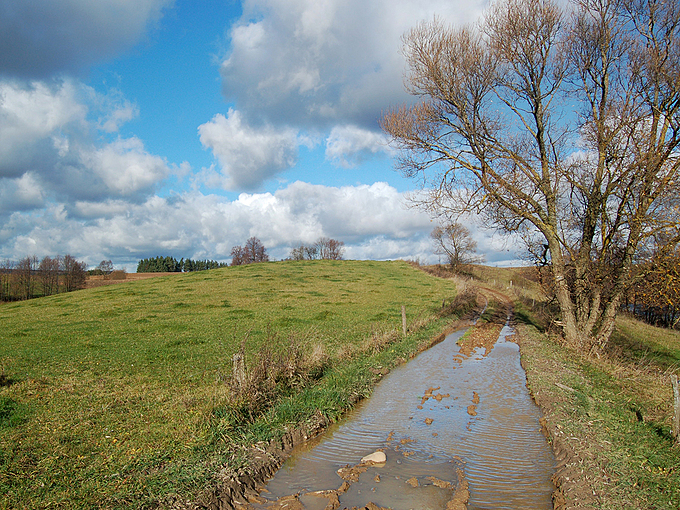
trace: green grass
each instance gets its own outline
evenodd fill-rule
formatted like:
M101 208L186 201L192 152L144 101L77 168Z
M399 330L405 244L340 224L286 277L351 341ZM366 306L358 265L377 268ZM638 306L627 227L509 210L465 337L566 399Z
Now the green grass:
M436 315L443 300L455 297L454 284L427 275L402 262L319 261L260 264L131 282L0 306L0 371L0 508L136 508L152 506L172 494L191 499L211 484L220 468L238 468L244 448L257 441L267 441L311 418L318 410L333 420L359 398L368 395L376 377L367 367L392 365L414 352L444 325L444 318L429 323L414 334L378 349L370 339L401 328L401 306L405 304L410 323ZM315 349L323 352L328 360L322 372L298 385L283 387L262 412L249 421L236 416L228 384L232 358L244 338L247 363L252 365L264 346L277 353L287 352L293 338L305 357Z
M578 469L570 475L577 478L585 491L595 495L586 506L598 508L680 509L680 448L671 437L670 422L673 411L668 372L677 371L680 358L680 333L648 326L627 316L619 318L608 354L600 359L587 357L566 348L553 338L527 326L522 326L522 357L527 371L529 386L546 413L553 440L571 449ZM566 501L572 505L577 504L573 497Z

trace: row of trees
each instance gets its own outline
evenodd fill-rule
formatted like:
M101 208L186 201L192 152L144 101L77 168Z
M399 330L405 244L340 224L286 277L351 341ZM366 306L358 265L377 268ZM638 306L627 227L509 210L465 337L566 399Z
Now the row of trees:
M46 256L41 260L34 256L28 256L17 262L6 260L0 265L0 301L12 301L29 299L40 296L46 296L62 292L70 292L84 287L86 278L86 263L77 261L73 256L68 255L53 257Z
M289 260L313 260L317 259L324 260L342 260L344 252L344 242L326 237L321 237L314 243L310 245L301 244L290 251Z
M228 267L227 263L210 260L195 260L182 258L179 261L173 257L167 256L164 257L158 256L156 257L143 259L139 261L137 268L137 273L156 272L189 272Z
M194 261L190 259L183 259L179 260L169 256L164 257L159 256L140 260L137 267L137 272L185 272L196 271L226 267L227 263L208 260L200 261ZM311 260L315 259L336 260L342 259L344 248L344 242L322 236L314 244L307 246L302 244L292 250L289 258L293 260ZM235 266L270 261L269 256L265 247L260 239L256 237L250 237L243 246L239 245L233 247L231 251L231 266ZM100 265L105 274L106 263L111 261L103 261Z

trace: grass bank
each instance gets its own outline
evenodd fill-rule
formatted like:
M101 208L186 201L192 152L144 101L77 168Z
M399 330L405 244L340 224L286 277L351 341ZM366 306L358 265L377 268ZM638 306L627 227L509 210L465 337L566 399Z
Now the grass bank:
M331 421L368 393L382 372L412 355L452 321L441 313L443 301L455 301L455 284L426 275L403 262L316 261L260 264L133 282L5 305L0 308L0 508L140 508L198 496L225 474L239 469L252 445L266 442L321 415ZM236 386L232 374L232 357L239 352L245 357L244 375ZM401 305L406 307L410 333L404 338L401 332Z
M531 310L532 301L522 289L523 298L516 301L516 321L523 365L526 371L530 391L544 412L546 428L560 464L554 479L560 490L556 493L555 507L559 509L586 508L619 509L680 509L680 448L671 437L672 393L669 375L680 371L680 333L647 325L627 315L620 315L607 353L599 358L587 356L566 346L556 332L547 330L545 321L541 320L543 305L536 302L535 311Z

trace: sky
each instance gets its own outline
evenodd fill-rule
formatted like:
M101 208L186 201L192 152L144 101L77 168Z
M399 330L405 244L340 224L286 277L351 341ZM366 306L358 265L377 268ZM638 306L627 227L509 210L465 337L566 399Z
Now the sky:
M404 89L405 64L401 51L401 35L419 22L437 16L453 24L473 23L483 12L487 0L240 0L30 0L0 0L0 260L70 254L94 268L101 260L112 260L116 268L135 271L139 259L158 256L229 261L231 248L254 236L260 238L272 259L284 259L295 245L312 243L324 235L345 242L345 259L414 259L437 263L430 234L437 221L408 203L419 184L394 170L394 153L378 123L383 112L413 100ZM516 265L518 256L505 239L469 224L480 251L494 265Z

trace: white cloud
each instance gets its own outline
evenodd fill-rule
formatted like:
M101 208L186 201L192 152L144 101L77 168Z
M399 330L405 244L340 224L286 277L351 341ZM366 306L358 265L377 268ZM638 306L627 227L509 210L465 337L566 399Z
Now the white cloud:
M98 94L91 90L92 103L96 106L99 116L97 120L97 128L102 131L108 133L114 133L118 131L122 125L137 117L140 114L137 105L126 99L120 91L113 89L104 95Z
M293 124L303 128L351 124L374 130L381 112L388 106L408 100L403 88L404 61L400 53L402 35L419 21L432 18L435 14L462 23L476 19L487 2L483 0L463 3L444 0L295 0L244 0L242 18L231 29L231 50L222 64L223 91L228 100L237 99L239 108L247 118L262 117L275 124Z
M274 258L285 258L293 245L299 242L312 243L322 235L344 240L353 258L391 258L417 256L422 250L422 239L427 237L431 229L429 218L422 213L405 207L403 195L384 182L368 186L327 187L297 182L275 193L241 194L237 199L229 200L223 197L192 192L173 198L150 197L140 203L117 199L102 201L79 201L69 208L56 205L30 216L30 221L23 221L27 216L16 213L4 232L0 258L19 258L29 253L40 256L68 251L94 265L104 258L130 265L130 261L163 253L180 257L228 259L232 247L252 236L259 236ZM381 255L376 244L386 249Z
M0 81L0 179L0 194L6 195L20 183L30 182L33 190L40 188L40 193L34 192L29 199L24 185L23 199L12 200L21 208L41 206L43 200L56 197L62 201L104 199L111 197L135 197L139 200L154 189L156 184L172 172L180 176L187 173L187 163L176 169L170 169L164 159L148 153L139 139L132 137L125 139L119 138L110 142L96 136L98 127L103 132L116 132L121 124L136 115L136 108L116 90L101 94L75 80L64 79L50 82L33 82L25 85L17 81Z
M29 170L51 164L56 153L63 149L64 142L59 132L68 125L84 126L87 109L79 100L80 89L72 80L66 80L60 83L49 86L41 82L34 82L27 86L14 82L0 82L0 176L17 176Z
M463 3L444 0L244 0L242 17L230 29L230 50L220 65L224 98L237 105L238 111L231 111L227 118L218 115L202 127L201 140L205 146L212 148L223 169L224 177L208 172L208 183L219 183L228 189L256 189L295 159L294 136L299 146L304 137L319 137L326 140L326 158L334 164L343 167L355 166L386 150L385 139L378 127L378 120L383 112L393 105L410 101L403 87L404 60L400 52L402 35L419 21L437 15L463 23L475 19L488 1L479 0ZM276 133L272 126L279 128L286 142L278 140L266 150L256 139L263 140ZM252 126L265 126L256 138ZM208 134L208 126L220 133Z
M103 60L129 48L141 38L149 26L161 17L163 8L172 4L174 0L45 0L13 1L0 2L0 75L27 78L46 78L54 74L66 71L76 71Z
M326 149L325 154L327 159L342 167L351 167L379 153L391 154L387 137L382 133L378 133L355 126L349 125L343 126L335 126L331 131L326 141Z
M29 210L44 206L44 194L41 186L34 174L29 172L24 174L20 177L12 179L6 178L0 180L0 211L8 212L18 210Z
M154 185L169 175L170 170L164 159L146 152L142 142L136 138L119 139L100 148L92 151L83 153L81 157L84 167L91 171L103 181L110 195L125 197L142 191L152 189Z
M118 199L103 201L78 201L70 209L57 203L38 213L13 213L0 228L0 258L18 259L29 254L41 256L70 253L94 266L104 258L133 271L139 259L161 255L228 260L232 246L243 244L251 235L260 238L274 259L288 257L291 248L300 242L311 243L323 235L345 241L346 258L365 259L419 258L423 262L437 262L429 235L434 225L425 213L405 206L406 196L384 182L371 185L332 187L296 182L274 193L244 193L232 200L220 196L191 192L171 198L152 196L139 203ZM481 251L492 249L497 253L488 262L499 265L515 258L512 242L504 246L502 237L493 237L469 224Z
M255 189L264 181L280 172L293 166L297 160L298 142L295 130L287 128L282 129L267 125L257 128L245 123L239 111L229 109L227 116L216 114L211 121L201 125L198 129L201 143L212 151L220 163L222 172L221 186L227 189Z

